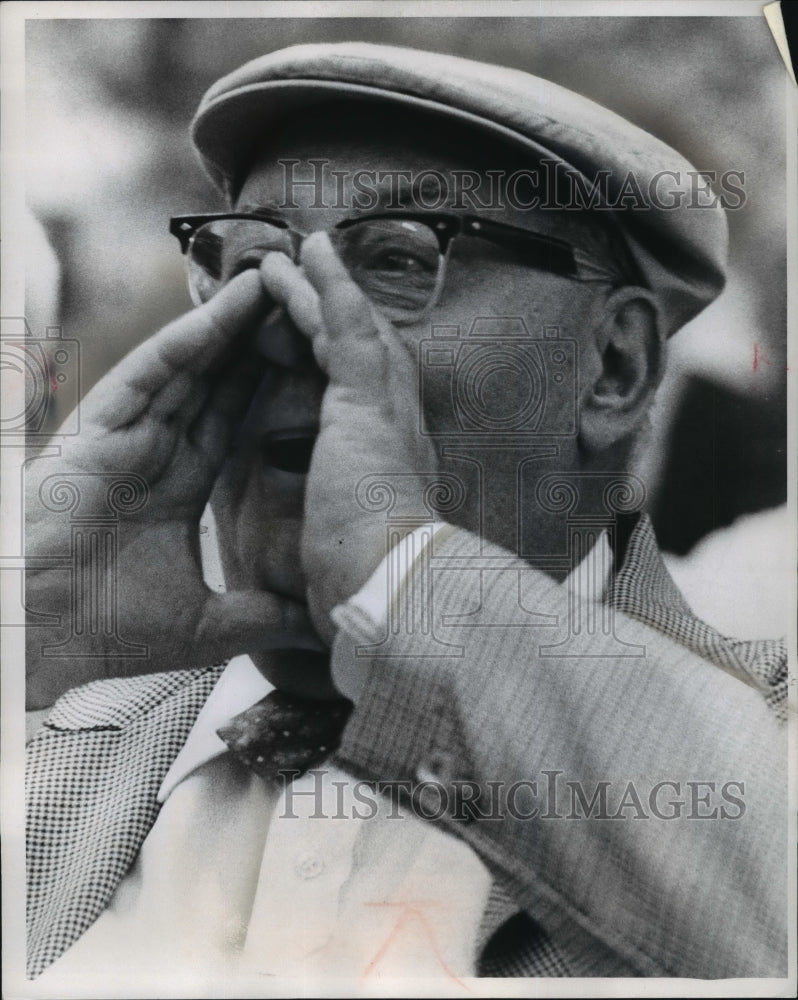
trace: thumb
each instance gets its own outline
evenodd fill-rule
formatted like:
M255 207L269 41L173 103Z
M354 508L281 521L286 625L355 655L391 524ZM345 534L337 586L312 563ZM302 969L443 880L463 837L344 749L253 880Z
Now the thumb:
M321 652L326 648L315 632L305 604L269 592L252 590L210 594L205 603L196 636L196 644L207 660L209 652L214 660L263 649L280 648L298 648Z

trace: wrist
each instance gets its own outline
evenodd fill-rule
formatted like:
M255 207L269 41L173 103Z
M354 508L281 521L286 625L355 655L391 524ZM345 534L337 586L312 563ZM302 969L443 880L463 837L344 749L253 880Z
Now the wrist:
M389 551L362 587L349 598L335 606L329 614L335 630L331 666L332 677L337 689L352 701L357 701L365 683L366 660L358 656L358 647L379 645L384 640L390 623L396 624L400 616L402 596L410 578L416 573L424 572L432 551L434 538L439 545L452 532L451 526L443 522L428 522L397 533Z

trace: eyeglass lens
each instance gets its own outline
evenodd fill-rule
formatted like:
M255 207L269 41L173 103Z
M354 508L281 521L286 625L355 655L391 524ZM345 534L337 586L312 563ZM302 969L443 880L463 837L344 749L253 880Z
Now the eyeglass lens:
M404 219L365 219L329 233L332 243L353 279L370 301L390 319L405 321L423 312L433 300L438 290L443 259L436 234L425 223ZM195 303L207 302L227 282L246 269L258 267L265 254L271 251L283 252L295 260L297 243L291 232L260 220L224 219L210 221L199 228L192 239L187 256L190 289Z

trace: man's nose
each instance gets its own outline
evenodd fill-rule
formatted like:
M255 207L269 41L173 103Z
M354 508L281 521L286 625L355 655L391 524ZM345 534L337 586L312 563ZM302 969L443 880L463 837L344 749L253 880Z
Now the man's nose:
M282 306L276 304L260 325L256 333L255 343L257 351L269 362L286 368L297 368L302 369L315 366L315 362L311 342L300 330Z

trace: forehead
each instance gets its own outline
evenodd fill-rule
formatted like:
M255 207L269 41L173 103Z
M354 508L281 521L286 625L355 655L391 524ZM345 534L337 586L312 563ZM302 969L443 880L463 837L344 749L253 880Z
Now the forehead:
M540 179L547 175L530 151L439 113L384 104L348 102L315 106L270 127L269 135L257 143L234 204L239 210L268 209L286 216L301 230L334 224L341 219L371 211L390 209L450 211L487 216L501 222L561 238L601 257L617 237L610 232L609 220L592 212L565 210L550 205L546 210L521 207L536 195L542 204L552 202ZM515 198L509 197L510 184Z
M462 174L490 183L489 171L506 176L517 170L534 171L538 165L523 152L438 116L399 113L385 107L341 105L312 109L271 130L254 154L234 206L241 211L265 210L281 216L300 234L331 227L347 218L394 209L417 212L421 209L415 197L410 205L384 204L435 171L444 179L448 195L446 203L424 209L486 216L517 227L566 239L582 247L589 232L574 212L522 210L509 205L500 197L491 208L456 207L451 203L462 194ZM577 333L577 318L592 300L593 286L571 282L548 272L527 268L494 246L463 240L453 253L435 315L445 315L447 322L468 329L475 316L523 316L531 330L550 323ZM400 328L399 338L411 343L429 332L428 318L415 325ZM383 195L383 204L364 207L370 193ZM353 195L364 195L361 203Z

